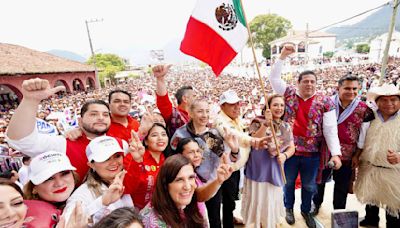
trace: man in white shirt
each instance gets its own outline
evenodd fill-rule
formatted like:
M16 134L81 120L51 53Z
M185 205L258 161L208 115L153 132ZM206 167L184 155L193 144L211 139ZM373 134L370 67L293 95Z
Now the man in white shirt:
M285 171L287 182L284 188L284 202L286 210L286 221L291 225L295 223L293 209L295 198L294 192L296 176L300 173L302 185L302 195L301 213L305 220L308 227L316 227L315 222L310 212L311 208L311 200L317 189L316 179L320 165L328 162L328 155L320 151L324 140L332 156L330 161L334 163L334 169L339 169L341 166L341 161L339 157L341 154L339 140L337 132L337 125L335 107L331 99L320 92L316 92L316 87L317 77L313 71L305 71L300 74L297 83L297 89L293 86L288 86L285 81L281 79L281 74L283 63L287 56L295 52L293 45L285 45L282 50L281 55L274 65L269 78L272 87L275 92L284 96L286 105L285 116L285 121L292 125L296 150L294 155L285 162Z
M31 158L27 156L24 156L22 159L22 163L23 163L22 167L19 169L18 173L19 177L19 181L23 186L29 181L28 172L28 167L31 161Z

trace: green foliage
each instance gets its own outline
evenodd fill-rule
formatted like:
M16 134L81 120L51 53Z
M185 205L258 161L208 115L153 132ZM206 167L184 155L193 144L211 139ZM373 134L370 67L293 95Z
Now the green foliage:
M356 52L359 53L369 53L370 49L370 46L367 44L358 44L356 47Z
M261 48L263 51L263 56L268 59L270 58L271 48L269 42L282 37L286 35L288 30L293 27L292 26L290 21L278 15L274 14L266 14L262 15L257 15L249 24L252 35L253 41L256 48ZM249 41L248 43L249 47L250 45Z
M334 52L328 51L330 52L325 52L323 53L323 57L332 58L334 54Z
M127 60L122 58L117 55L113 54L97 54L95 55L96 61L96 65L99 71L99 78L101 83L104 84L104 79L106 78L110 78L110 80L114 83L116 83L115 76L117 72L125 70L126 66L129 62ZM88 59L87 64L93 65L93 56Z
M346 49L352 49L354 45L354 41L350 40L346 42L345 45Z

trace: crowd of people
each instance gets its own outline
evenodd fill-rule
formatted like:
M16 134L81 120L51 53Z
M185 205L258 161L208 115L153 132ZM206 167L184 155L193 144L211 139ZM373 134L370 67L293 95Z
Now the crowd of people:
M3 146L2 159L8 164L17 156L24 156L18 167L8 166L3 168L14 171L6 175L3 169L0 181L0 227L174 227L232 227L239 222L248 227L276 227L285 220L290 225L295 224L294 207L296 183L301 185L301 213L308 227L316 227L315 218L323 201L325 183L332 176L335 181L333 204L334 209L345 209L348 194L354 192L359 201L366 204L366 217L359 225L379 226L379 207L386 209L387 227L400 227L400 193L398 189L400 166L400 114L400 70L395 67L399 60L391 59L383 85L379 84L379 64L346 65L338 67L318 68L312 71L282 73L283 69L290 66L290 55L295 51L291 45L286 45L265 81L265 90L269 95L265 101L258 79L231 75L215 78L209 69L195 70L176 68L166 65L154 66L151 74L139 79L134 79L100 90L65 93L62 86L51 87L48 81L40 78L25 80L22 85L23 98L20 103L3 105L0 131ZM233 215L239 195L241 195L243 221Z

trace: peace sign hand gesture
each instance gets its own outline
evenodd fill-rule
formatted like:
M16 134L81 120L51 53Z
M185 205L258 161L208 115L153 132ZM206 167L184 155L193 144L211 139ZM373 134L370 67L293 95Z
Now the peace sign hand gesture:
M224 132L224 136L223 137L225 141L231 149L231 151L238 152L239 150L239 140L236 134L229 130L225 127L223 127Z
M132 156L133 159L137 162L142 162L143 160L143 156L145 152L145 148L140 140L138 135L136 132L132 131L131 132L131 140L129 146L129 151Z
M108 206L113 203L120 199L124 192L125 186L124 188L123 182L126 172L127 171L123 170L121 172L116 175L113 181L106 192L104 193L102 197L102 201L103 205Z
M229 163L227 154L224 153L221 157L220 160L220 164L218 168L217 169L217 180L220 185L229 178L234 170L233 169Z

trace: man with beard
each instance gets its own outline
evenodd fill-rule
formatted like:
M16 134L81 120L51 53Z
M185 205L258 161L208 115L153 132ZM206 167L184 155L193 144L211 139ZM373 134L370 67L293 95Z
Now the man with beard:
M139 122L135 119L130 116L129 113L131 106L131 96L129 92L122 90L117 89L110 92L108 96L110 113L111 122L107 135L125 140L125 141L129 142L131 138L131 132L133 131L138 132L139 128ZM65 137L69 139L74 141L81 137L83 133L82 128L77 128L66 132ZM147 132L150 127L152 126L152 122L147 121L142 127L140 132Z
M40 102L44 99L48 98L56 93L65 89L62 85L51 89L48 80L37 78L23 81L22 90L23 98L11 119L9 125L7 132L7 140L10 146L27 155L33 157L43 152L52 151L65 152L70 159L73 166L77 168L81 181L88 171L87 160L85 150L91 139L105 134L108 130L110 126L110 111L107 103L100 100L94 100L88 101L81 107L81 117L78 121L83 133L77 140L72 141L61 136L39 135L35 126L36 122L36 113Z

